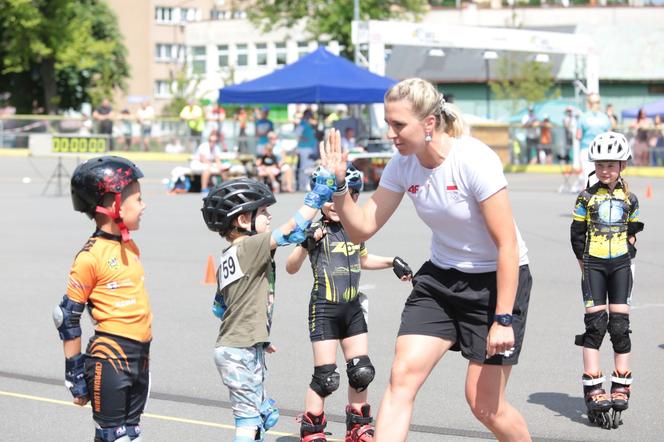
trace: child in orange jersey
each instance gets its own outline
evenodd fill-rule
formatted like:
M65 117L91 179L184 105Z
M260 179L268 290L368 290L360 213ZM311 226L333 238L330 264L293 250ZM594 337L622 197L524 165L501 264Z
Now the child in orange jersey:
M64 345L65 361L65 384L73 395L75 404L84 406L90 399L96 428L94 442L137 442L141 440L139 423L149 392L149 355L152 315L147 292L144 287L144 271L139 259L140 253L128 233L139 228L141 215L145 209L138 180L144 176L137 166L124 158L112 156L104 156L91 159L79 165L71 176L71 192L74 210L87 214L96 224L96 230L77 254L69 274L66 293L61 302L54 310L53 318ZM81 353L81 337L80 318L86 305L95 325L95 333L90 340L85 353Z

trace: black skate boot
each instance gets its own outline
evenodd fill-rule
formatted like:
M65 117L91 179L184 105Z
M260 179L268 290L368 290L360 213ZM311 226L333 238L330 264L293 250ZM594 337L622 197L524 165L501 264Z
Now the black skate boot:
M612 418L612 425L614 429L619 427L622 423L621 416L622 411L627 410L631 391L632 375L631 370L624 373L613 371L611 378L612 384L611 389L612 409L613 407Z
M359 411L350 405L347 405L346 410L346 421L347 429L345 438L345 442L369 442L373 441L374 429L370 412L370 404L364 404Z
M310 412L306 412L300 417L299 417L301 425L300 429L301 437L301 442L327 442L325 430L327 424L324 412L319 415L315 415Z
M591 423L595 423L599 426L606 429L610 429L612 425L609 412L611 410L612 404L610 397L601 386L606 379L601 372L597 374L583 373L582 380L584 391L584 398L587 408L588 419Z

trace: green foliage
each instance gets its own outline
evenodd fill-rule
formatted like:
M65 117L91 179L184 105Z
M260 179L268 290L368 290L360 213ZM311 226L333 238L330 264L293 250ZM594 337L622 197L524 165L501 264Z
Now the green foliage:
M0 50L0 90L11 92L10 101L22 112L31 112L34 101L51 113L58 109L78 108L82 102L98 102L104 97L110 97L115 88L125 89L125 80L129 75L129 67L126 59L127 51L123 44L116 16L103 0L0 0L0 37L3 44Z
M496 80L490 82L491 89L496 98L510 100L513 113L525 102L532 103L561 95L559 90L555 85L550 64L527 60L518 62L514 57L507 54L496 62Z
M249 19L266 32L276 28L284 27L291 28L301 20L306 18L306 29L314 38L319 40L323 37L338 41L347 57L352 58L353 48L351 37L351 24L354 12L354 0L263 0L256 2L248 11ZM427 9L427 0L360 0L360 16L362 20L371 19L382 20L394 18L417 17Z
M198 101L197 95L199 86L202 78L198 76L190 77L187 72L187 68L183 68L170 75L170 79L171 87L170 86L171 100L162 108L162 116L178 117L182 109L191 99Z

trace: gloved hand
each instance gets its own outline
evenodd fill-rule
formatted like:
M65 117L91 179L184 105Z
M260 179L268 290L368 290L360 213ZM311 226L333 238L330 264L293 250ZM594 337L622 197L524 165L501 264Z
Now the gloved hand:
M227 307L225 303L224 299L221 293L217 292L215 296L212 308L213 313L217 318L222 319L225 311Z
M412 276L413 272L409 266L404 260L397 256L393 260L393 270L397 277L400 279L405 276Z
M70 391L74 398L88 398L88 392L87 385L84 378L84 366L86 355L81 353L73 357L65 359L65 385Z
M313 189L305 195L304 204L315 209L320 209L326 202L331 201L332 196L336 188L336 177L326 169L320 167L318 177L317 175Z

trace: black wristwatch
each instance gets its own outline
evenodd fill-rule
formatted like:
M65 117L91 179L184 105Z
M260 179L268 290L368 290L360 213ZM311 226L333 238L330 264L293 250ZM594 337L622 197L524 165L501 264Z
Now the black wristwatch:
M496 314L498 315L494 315L494 321L503 326L511 326L513 322L513 316L510 314Z

